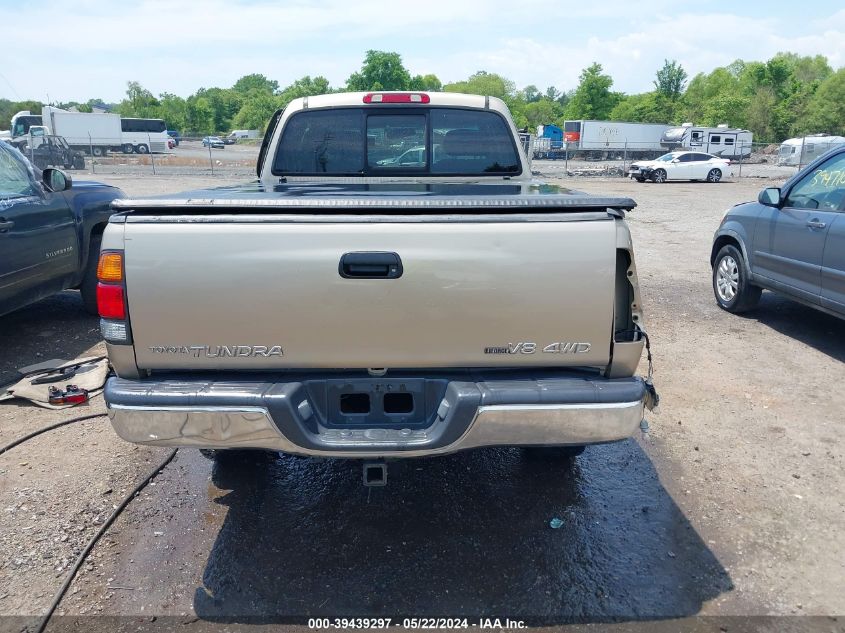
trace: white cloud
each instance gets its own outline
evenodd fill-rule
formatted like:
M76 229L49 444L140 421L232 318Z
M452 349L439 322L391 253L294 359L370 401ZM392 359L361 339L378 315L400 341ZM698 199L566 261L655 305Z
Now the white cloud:
M55 100L83 99L96 96L111 100L120 99L128 79L136 79L155 93L167 91L186 96L202 86L227 86L246 73L259 72L286 84L303 75L324 75L336 86L359 67L367 48L399 51L412 73L436 73L443 81L457 81L480 69L503 74L521 87L530 84L570 89L576 86L581 69L597 60L615 80L615 89L627 92L647 91L664 58L677 59L691 75L740 58L763 60L781 50L827 55L833 66L845 65L845 10L832 11L830 17L790 22L771 17L752 19L732 14L698 11L692 2L652 0L644 13L641 4L612 0L575 6L554 0L528 0L517 7L505 0L429 0L423 4L388 3L380 0L324 0L318 3L221 0L138 0L112 4L96 0L77 0L71 9L57 0L28 5L0 5L0 23L15 26L4 31L4 50L18 52L18 62L2 65L12 95L0 80L0 96L45 98L46 91ZM764 4L759 13L769 15Z
M681 63L691 79L698 72L708 72L718 66L724 66L739 58L747 60L766 60L779 51L790 51L805 55L825 54L833 67L841 67L845 61L845 27L809 35L792 32L774 19L761 19L751 22L746 18L729 14L686 14L675 17L652 16L645 22L638 22L630 33L618 37L592 36L583 41L542 41L528 37L502 40L469 56L454 56L439 65L440 77L463 76L482 68L514 79L519 86L534 84L542 89L551 84L563 90L576 87L580 71L596 60L615 79L614 89L630 93L650 90L656 72L665 59L675 59Z

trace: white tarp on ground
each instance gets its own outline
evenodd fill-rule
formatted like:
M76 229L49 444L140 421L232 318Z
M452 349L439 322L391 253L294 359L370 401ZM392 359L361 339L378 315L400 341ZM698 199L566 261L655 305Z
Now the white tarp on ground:
M7 388L4 393L0 394L0 402L12 400L18 398L26 399L39 406L52 409L62 409L77 406L73 404L53 405L49 403L49 391L51 386L64 390L69 383L89 392L89 398L97 395L102 392L109 370L107 358L91 357L69 361L50 370L29 375ZM64 378L60 381L41 384L32 384L32 380L54 374L57 370L69 367L75 367L76 371L72 377Z

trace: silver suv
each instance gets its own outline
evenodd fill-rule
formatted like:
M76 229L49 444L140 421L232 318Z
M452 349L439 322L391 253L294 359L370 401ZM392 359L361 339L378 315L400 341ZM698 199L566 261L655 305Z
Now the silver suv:
M819 158L786 182L782 188L765 188L756 202L742 203L728 210L715 234L711 255L713 289L717 303L725 310L737 313L755 307L763 288L778 292L802 303L840 317L845 317L845 148L839 148Z

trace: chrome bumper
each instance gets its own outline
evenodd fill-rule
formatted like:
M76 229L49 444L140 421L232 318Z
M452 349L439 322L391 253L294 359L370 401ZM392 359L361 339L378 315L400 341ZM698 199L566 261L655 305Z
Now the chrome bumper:
M636 432L643 418L645 392L640 379L588 380L590 388L584 389L584 378L562 380L576 382L574 389L558 380L451 382L428 426L411 428L366 428L361 423L352 428L326 424L307 395L314 394L299 383L149 382L110 378L106 391L108 412L115 430L122 439L138 444L206 448L262 448L295 454L330 457L411 457L451 453L476 447L579 445L623 440ZM593 400L588 402L562 402L570 396ZM614 393L627 396L622 402L613 400ZM623 389L610 388L624 382Z

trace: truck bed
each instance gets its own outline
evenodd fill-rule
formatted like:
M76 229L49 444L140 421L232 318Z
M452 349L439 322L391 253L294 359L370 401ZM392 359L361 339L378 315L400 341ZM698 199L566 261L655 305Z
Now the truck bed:
M124 223L127 302L139 370L371 369L536 366L605 366L610 361L616 276L616 218L635 204L631 200L588 196L555 188L512 185L379 185L321 186L279 185L271 192L255 184L191 193L177 199L121 200L116 206L129 212L112 219ZM393 255L401 270L396 278L343 273L343 257L364 260Z

